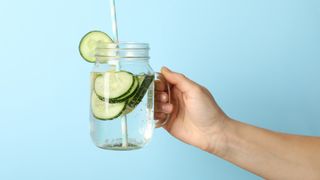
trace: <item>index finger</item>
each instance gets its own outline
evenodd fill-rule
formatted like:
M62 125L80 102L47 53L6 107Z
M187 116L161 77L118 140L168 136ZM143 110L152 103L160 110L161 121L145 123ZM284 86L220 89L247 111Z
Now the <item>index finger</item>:
M165 91L166 90L166 86L164 82L160 80L155 80L155 90L158 91Z

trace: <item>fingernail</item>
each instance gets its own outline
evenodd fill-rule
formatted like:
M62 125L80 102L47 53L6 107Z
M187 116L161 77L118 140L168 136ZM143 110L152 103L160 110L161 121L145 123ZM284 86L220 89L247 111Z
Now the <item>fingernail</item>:
M163 106L163 110L167 111L165 112L170 112L172 109L172 105L170 104L166 104Z
M161 96L161 100L162 102L166 102L167 101L167 97L169 97L165 94L162 94Z
M162 70L170 72L172 72L168 67L164 66L163 65Z

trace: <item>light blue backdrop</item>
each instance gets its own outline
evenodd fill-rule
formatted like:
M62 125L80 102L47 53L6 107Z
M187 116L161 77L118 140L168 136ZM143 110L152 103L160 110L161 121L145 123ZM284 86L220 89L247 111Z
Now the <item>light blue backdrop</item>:
M235 179L259 179L259 178L229 163L176 140L161 129L156 130L154 140L145 149L129 152L118 152L104 151L97 148L90 142L88 125L89 75L92 65L82 61L78 53L78 43L83 34L94 29L111 32L109 16L109 2L105 0L36 0L18 1L0 0L0 41L1 60L0 81L1 85L0 116L0 179L9 180L31 179L36 180L67 180L71 179L82 180L92 179L96 180L139 179L169 180L178 179L190 180ZM177 0L154 1L144 0L118 0L120 39L149 42L152 48L152 66L158 71L163 64L184 73L196 81L206 86L212 91L218 102L229 115L244 122L278 131L311 135L320 135L320 0L271 0L267 1L245 0L199 0L195 1Z

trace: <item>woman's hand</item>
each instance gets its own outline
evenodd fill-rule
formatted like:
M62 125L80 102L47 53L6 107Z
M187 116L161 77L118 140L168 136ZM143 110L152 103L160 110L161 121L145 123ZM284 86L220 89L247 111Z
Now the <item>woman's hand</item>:
M157 80L156 87L156 119L164 120L167 114L171 113L170 120L163 126L167 131L177 138L187 143L200 148L210 153L214 154L262 177L268 179L320 179L320 137L301 136L279 133L256 127L230 119L224 113L218 106L208 90L187 78L181 74L173 72L166 68L162 68L162 73L167 81L172 85L172 89L171 94L172 104L168 104L168 96L164 91L164 84Z
M211 150L214 148L216 140L218 140L218 134L222 129L224 123L228 118L223 111L219 108L214 99L208 90L200 85L192 81L183 75L178 73L173 72L167 68L162 68L161 72L168 83L171 84L171 104L168 103L168 94L164 92L165 88L164 82L156 81L156 92L155 119L162 121L166 118L166 114L171 114L170 118L164 127L170 134L184 142L200 148L204 150Z

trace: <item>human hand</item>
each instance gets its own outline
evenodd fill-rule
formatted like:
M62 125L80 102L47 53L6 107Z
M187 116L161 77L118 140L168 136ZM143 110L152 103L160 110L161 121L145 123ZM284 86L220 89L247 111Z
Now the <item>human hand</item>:
M170 134L184 142L192 145L207 151L212 150L216 140L212 139L218 139L218 134L222 131L224 122L228 118L225 114L219 107L209 91L205 88L189 79L181 74L173 72L167 68L162 68L161 72L168 83L171 84L171 104L168 103L168 94L164 92L165 86L162 82L158 81L156 83L155 119L162 121L166 119L166 114L171 114L170 118L164 127Z
M253 126L231 119L221 110L208 90L200 85L192 81L181 74L173 72L166 68L162 68L162 73L167 82L171 83L171 104L168 103L168 94L164 92L166 86L160 81L156 81L156 94L155 119L162 120L166 120L166 114L170 114L170 118L164 127L170 134L184 142L200 148L208 152L216 155L238 166L266 179L320 179L320 156L318 155L320 150L320 137L293 135L275 132Z

